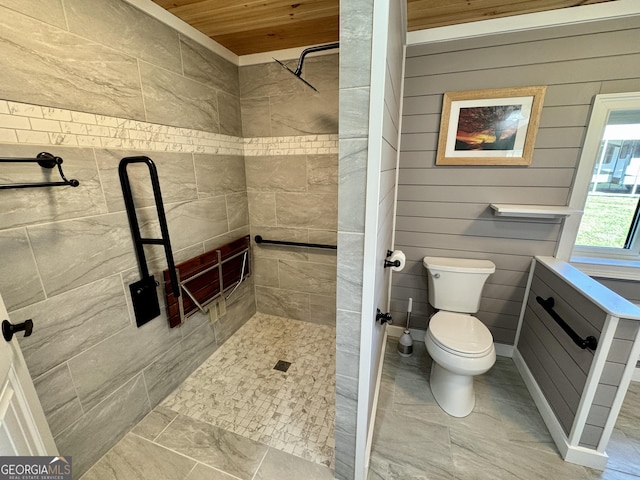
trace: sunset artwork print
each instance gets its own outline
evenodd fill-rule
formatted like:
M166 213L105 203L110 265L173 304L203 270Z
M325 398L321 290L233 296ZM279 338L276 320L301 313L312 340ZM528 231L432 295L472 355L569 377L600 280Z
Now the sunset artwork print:
M436 161L436 165L530 165L545 91L545 87L514 88L445 93Z
M500 150L509 151L514 149L516 136L521 116L522 105L497 106L468 108L461 108L457 128L455 150Z

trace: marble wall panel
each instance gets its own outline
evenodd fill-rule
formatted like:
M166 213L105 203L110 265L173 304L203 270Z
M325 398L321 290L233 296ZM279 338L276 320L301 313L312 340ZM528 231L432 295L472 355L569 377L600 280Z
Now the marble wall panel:
M180 49L178 32L165 24L123 1L83 0L65 0L64 5L69 31L138 58L178 73L182 72Z
M362 201L366 194L366 175L368 148L366 139L345 139L340 141L339 183L338 204L338 230L345 232L364 232L365 205Z
M336 374L336 409L335 430L337 445L341 447L336 449L336 466L337 478L354 478L349 476L353 471L355 456L355 448L352 451L350 447L355 447L356 412L358 397L357 391L358 383L356 379Z
M217 96L219 115L220 129L219 134L242 137L242 131L241 104L238 97L224 92L218 91Z
M188 77L216 88L236 97L240 96L239 83L239 70L237 66L198 44L192 40L181 35L180 40L184 74Z
M0 0L0 5L16 11L28 16L62 29L66 29L67 27L64 10L61 0L33 0L26 2L23 0Z
M172 249L177 250L183 249L191 245L216 237L229 231L227 217L225 196L208 197L195 201L169 204L165 204L165 210ZM156 207L147 207L138 210L137 214L141 232L143 237L152 238L159 238L160 234Z
M167 218L172 245L179 249L197 242L202 242L228 232L229 230L225 199L224 195L202 199L192 202L171 205L166 208Z
M277 225L284 227L288 227L299 228L303 227L315 229L337 229L337 197L333 194L309 194L287 193L276 193L276 209Z
M120 275L115 275L50 298L43 302L12 312L12 321L21 322L32 317L37 335L18 338L31 375L35 378L62 363L76 356L131 324Z
M226 195L228 221L230 230L234 230L240 228L240 227L249 225L249 217L247 197L247 193L239 193L235 194Z
M338 134L338 118L337 91L330 91L325 93L310 95L306 93L281 95L270 97L271 133L274 136L303 135L316 134Z
M317 324L336 327L336 300L335 296L310 294L309 297L310 312L307 321Z
M245 236L249 235L249 225L236 229L224 234L218 236L204 242L204 251L209 251L231 242Z
M369 87L359 87L346 90L340 97L340 138L366 138L368 135L369 100L370 92Z
M3 72L3 95L5 99L28 103L144 120L145 118L137 59L54 27L42 28L41 22L0 6L0 42L3 46L3 54L0 58L0 68Z
M335 294L336 286L336 269L333 265L314 264L307 262L298 262L286 260L280 260L279 265L279 275L281 288L294 291L321 294Z
M198 194L201 198L204 196L213 196L234 193L246 192L245 160L243 156L223 155L195 154L193 158L196 174Z
M149 402L142 375L138 375L107 398L95 408L87 413L79 420L56 437L55 441L60 454L73 456L73 465L74 477L78 478L113 446L123 435L137 424L150 410Z
M83 413L80 402L75 391L74 385L67 364L64 363L37 379L34 383L37 392L51 431L54 437L81 417Z
M92 149L42 145L29 146L2 144L0 148L0 157L11 157L34 158L41 152L48 152L63 159L63 170L68 179L77 179L80 183L80 187L33 188L27 189L5 190L0 193L3 207L0 211L0 225L7 228L41 222L57 221L82 216L106 213L106 206ZM5 163L0 174L0 183L6 184L61 181L57 168L51 169L43 168L33 163L20 164L14 163Z
M269 63L244 66L239 68L240 94L241 98L267 97L291 93L308 93L312 90L302 82L294 78L289 72L274 61ZM282 63L289 65L292 70L296 69L297 60L287 60Z
M337 373L341 375L356 379L359 377L359 356L361 328L360 329L361 316L359 312L349 312L341 310L337 312L336 327L336 337Z
M254 299L255 285L252 277L248 277L245 281L243 281L234 293L230 297L230 291L227 295L228 299L226 303L227 314L217 320L214 326L215 334L218 345L222 344L242 326L252 316L256 313L256 303Z
M325 244L337 246L337 232L335 229L327 230L309 230L309 242L314 243ZM322 251L317 249L313 249L310 253L326 253L331 254L335 256L337 250L328 250Z
M277 288L279 287L278 270L278 259L266 258L259 256L254 256L253 264L255 273L254 280L256 285Z
M119 163L124 157L145 156L151 158L157 169L161 190L163 203L171 203L197 199L195 174L192 155L188 153L180 153L103 149L95 149L95 155L108 208L112 212L124 210L123 194L118 171ZM131 164L126 167L136 208L155 205L155 201L151 183L149 167L144 164Z
M306 176L306 155L291 155L289 156L272 156L246 157L245 162L247 185L248 191L253 192L259 191L276 192L305 192L307 187Z
M364 236L360 234L338 233L339 241L337 279L337 309L358 312L362 309L362 286L363 288L362 272L364 259L363 255L364 249Z
M35 303L45 298L44 291L30 246L26 229L0 230L0 292L5 303L7 310L11 311L21 307Z
M337 198L338 184L338 155L307 155L307 175L308 191L312 193L333 193Z
M117 272L133 267L135 260L129 228L125 213L123 212L29 227L27 229L43 284L47 295L58 294L103 278Z
M271 136L270 107L269 96L263 96L265 97L241 98L242 133L245 138L258 137L267 137Z
M341 42L340 57L340 71L339 80L341 88L349 88L369 85L371 81L371 54L373 11L373 1L351 1L340 3Z
M321 95L331 91L337 91L339 87L339 69L340 55L336 53L325 54L306 58L303 67L303 73L302 77L314 86ZM336 48L333 52L339 52Z
M217 133L219 133L219 121L216 92L214 88L208 86L144 62L139 62L147 121L166 125L177 126Z
M275 227L277 225L276 218L276 197L275 193L248 192L248 200L250 223L253 226L271 226Z
M218 348L213 329L207 322L195 330L169 349L156 361L147 367L144 371L145 382L152 408L154 407L167 397L177 387L207 358ZM185 327L180 327L181 331Z
M181 338L180 329L170 329L166 321L162 318L158 318L138 328L134 325L128 326L109 338L70 360L69 367L75 383L79 398L85 410L89 410L95 406L107 396L139 373L172 346L177 344Z
M318 263L330 265L335 266L337 265L337 255L336 250L314 248L310 248L308 255L308 261L314 263ZM336 242L326 242L310 242L313 243L323 243L336 245Z
M309 298L308 294L300 292L288 291L278 288L264 287L256 286L256 296L257 308L259 312L274 315L305 321L309 318Z

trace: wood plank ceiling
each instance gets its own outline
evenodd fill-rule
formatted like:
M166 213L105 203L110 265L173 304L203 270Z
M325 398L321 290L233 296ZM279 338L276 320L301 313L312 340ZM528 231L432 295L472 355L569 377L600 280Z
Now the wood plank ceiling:
M296 47L300 47L337 41L339 34L339 0L249 0L241 1L219 0L152 0L157 4L238 55L246 55ZM496 18L604 2L613 0L408 0L408 27L410 31Z

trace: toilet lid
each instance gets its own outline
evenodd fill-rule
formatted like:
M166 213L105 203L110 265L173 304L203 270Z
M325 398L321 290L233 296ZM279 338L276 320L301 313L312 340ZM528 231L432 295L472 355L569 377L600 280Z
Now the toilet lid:
M429 329L433 340L443 348L452 352L458 352L464 355L469 355L474 356L483 354L490 350L493 344L493 338L487 327L474 316L446 311L440 311L430 318Z

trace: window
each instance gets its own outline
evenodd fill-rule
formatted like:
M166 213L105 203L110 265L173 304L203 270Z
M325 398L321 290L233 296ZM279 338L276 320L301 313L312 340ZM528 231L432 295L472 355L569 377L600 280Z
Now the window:
M628 273L619 276L614 274L604 275L640 279L640 195L640 92L629 93L600 95L596 96L569 204L573 208L584 212L582 216L574 215L566 220L557 254L558 258L581 264L580 268L590 274L602 274L602 272L581 268L585 264L605 266L609 273L619 267Z
M594 168L588 191L585 207L576 242L578 248L595 248L616 249L601 252L606 255L619 254L637 254L640 243L635 241L639 212L638 207L640 196L640 110L611 111L602 133Z

